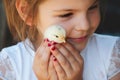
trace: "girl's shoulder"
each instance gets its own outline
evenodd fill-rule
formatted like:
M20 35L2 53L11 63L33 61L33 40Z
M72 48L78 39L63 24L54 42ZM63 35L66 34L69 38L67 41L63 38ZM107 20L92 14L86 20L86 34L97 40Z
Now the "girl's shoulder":
M7 47L3 48L1 51L1 53L7 53L13 55L11 54L15 54L19 51L24 50L20 48L24 47L23 46L23 42L18 42L17 44Z
M109 48L110 46L114 46L116 42L120 37L119 36L115 36L102 34L98 34L94 33L94 34L90 36L92 37L90 37L88 42L90 46L91 45L97 45L99 48L101 45L101 49L102 47L105 48L103 47Z
M32 56L34 56L34 51L32 47L32 45L27 38L25 41L19 42L15 45L8 47L2 49L0 53L0 56L4 58L9 57L11 61L13 61L17 64L18 61L19 63L19 59L20 60L31 57Z
M33 56L31 56L31 53L33 53L32 50L33 52L32 48L30 48L31 43L30 45L29 40L25 40L25 41L17 43L18 44L9 47L3 48L0 53L0 79L5 80L16 80L18 74L19 76L22 70L22 68L27 68L25 67L32 64L31 61ZM29 67L26 69L30 69ZM25 63L24 65L22 64Z
M117 44L119 40L120 42L120 37L118 36L107 35L101 34L93 34L90 40L89 44L91 45L95 45L99 51L101 53L105 52L105 53L110 53L110 55L113 49L116 44L116 42ZM106 54L104 54L104 55L105 55ZM107 54L107 55L108 55L109 54Z
M18 42L17 44L7 47L3 48L0 53L5 55L14 56L19 53L24 51L24 49L23 42Z
M21 45L22 43L21 42L17 44L9 47L3 48L0 53L0 79L5 80L15 80L16 78L15 73L16 71L16 67L15 69L16 65L14 64L18 63L18 62L17 58L18 60L20 56L18 56L20 51L20 49L22 46ZM9 77L10 76L12 77Z
M116 42L112 51L112 55L111 55L109 67L108 71L108 75L109 79L120 73L120 37Z
M98 53L102 59L103 61L104 62L108 62L104 64L107 66L109 66L109 62L111 58L113 51L114 48L119 41L120 43L120 37L118 36L107 35L99 34L93 34L89 40L87 48L90 50L88 51L92 50L90 51L95 51L96 50L95 54Z
M19 42L15 45L13 45L2 49L1 52L2 53L7 53L9 55L17 55L15 54L19 55L19 53L24 53L24 54L29 51L31 52L32 51L33 53L33 48L32 44L29 39L25 39L27 40Z
M13 64L11 63L17 64L18 63L20 58L21 58L22 54L23 52L24 54L23 42L21 42L17 43L16 45L14 45L7 47L3 48L0 52L0 61L1 59L2 63L6 63L6 61L8 63L9 61L9 64ZM6 65L7 65L8 64L6 64Z
M101 39L105 40L108 39L106 40L114 39L118 39L119 37L120 36L115 36L107 34L100 34L94 33L92 36L92 38L100 39L103 40Z
M94 44L98 45L98 48L100 45L101 47L106 47L107 48L108 47L109 48L111 46L111 47L115 45L116 41L118 41L120 37L119 36L107 35L106 34L94 34L91 37L89 41L92 42ZM109 47L108 46L109 46Z

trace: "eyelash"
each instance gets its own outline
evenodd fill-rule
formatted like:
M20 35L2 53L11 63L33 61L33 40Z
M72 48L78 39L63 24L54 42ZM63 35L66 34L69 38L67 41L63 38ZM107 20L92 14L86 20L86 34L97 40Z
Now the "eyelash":
M59 17L64 18L69 17L73 15L73 13L65 13L67 14L59 15Z
M98 8L98 4L92 6L87 10L92 10Z
M66 18L72 16L74 14L72 13L68 13L64 14L57 16L61 18ZM90 7L88 10L93 10L97 8L98 8L98 4L95 5Z

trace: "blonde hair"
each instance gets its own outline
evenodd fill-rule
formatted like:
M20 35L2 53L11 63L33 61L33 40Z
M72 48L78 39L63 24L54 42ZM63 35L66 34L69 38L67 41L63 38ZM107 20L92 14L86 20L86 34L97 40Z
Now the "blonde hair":
M26 39L27 38L29 38L34 41L36 36L37 36L38 32L35 26L36 25L32 25L31 27L26 24L20 17L16 9L15 2L16 4L16 0L3 0L4 2L6 14L9 27L10 30L12 34L14 39L18 41L22 41ZM28 12L28 17L31 16L32 16L33 22L34 24L35 22L35 20L37 16L35 15L37 15L38 7L38 6L41 1L42 0L22 0L27 2L29 7L28 9L29 13Z
M9 28L15 40L20 41L22 41L26 39L27 38L28 38L33 41L35 41L36 37L38 36L38 32L35 26L36 25L32 25L32 27L30 27L27 25L26 24L20 17L16 9L15 4L16 0L3 0L4 2L6 13L7 18L8 22ZM35 15L37 15L38 7L41 2L46 1L44 0L22 0L25 1L28 3L29 9L28 8L29 12L28 16L31 16L32 14L33 22L34 23L36 23L36 21L35 21L37 16ZM100 5L101 13L104 13L104 9L103 11L104 5L101 4L105 4L105 1L107 0L97 0L100 1Z

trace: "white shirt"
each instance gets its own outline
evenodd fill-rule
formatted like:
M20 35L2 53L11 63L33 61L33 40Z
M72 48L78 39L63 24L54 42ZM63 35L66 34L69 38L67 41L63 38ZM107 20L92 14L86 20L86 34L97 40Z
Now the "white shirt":
M107 80L109 79L115 75L120 72L120 39L117 37L110 36L104 35L93 34L89 40L85 49L80 53L82 56L84 60L84 65L83 80ZM32 44L29 40L30 39L26 39L26 40L15 45L10 47L4 48L0 53L0 79L5 80L37 80L37 79L32 69L32 66L35 53Z

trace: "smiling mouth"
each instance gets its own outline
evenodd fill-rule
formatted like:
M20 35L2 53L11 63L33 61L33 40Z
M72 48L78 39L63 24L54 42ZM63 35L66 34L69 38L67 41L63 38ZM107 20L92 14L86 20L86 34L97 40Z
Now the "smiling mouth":
M68 39L83 39L88 37L87 34L86 36L78 37L79 38L74 38L68 37Z
M82 36L84 37L74 38L69 37L68 39L69 39L75 42L82 42L86 40L88 36Z

